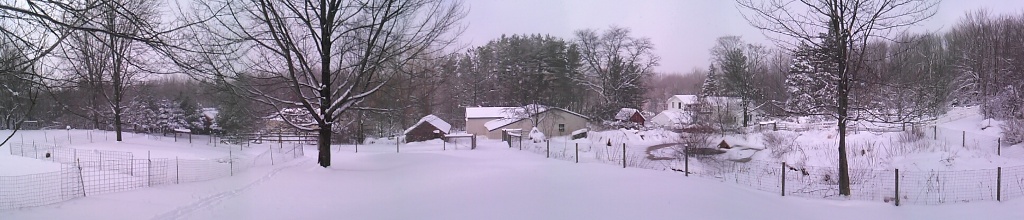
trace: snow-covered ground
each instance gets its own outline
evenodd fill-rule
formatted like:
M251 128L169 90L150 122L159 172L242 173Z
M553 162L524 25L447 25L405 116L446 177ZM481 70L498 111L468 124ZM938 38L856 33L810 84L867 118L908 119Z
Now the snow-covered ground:
M251 167L233 176L212 175L209 181L157 185L121 192L92 195L45 206L0 211L2 219L134 219L616 219L822 219L1024 219L1022 185L1013 181L1024 180L1023 160L1008 153L1024 145L1004 146L1002 157L987 149L987 141L976 141L972 148L963 134L998 135L998 121L984 121L969 109L956 109L935 127L921 126L917 135L910 132L854 132L849 136L851 169L855 171L853 199L837 197L834 184L835 132L822 129L801 132L781 131L711 137L713 145L724 139L735 148L724 155L753 159L731 165L705 164L708 160L690 159L690 178L667 169L683 169L679 160L671 159L678 150L664 144L679 142L679 134L664 130L618 130L591 132L586 139L570 140L566 137L551 137L546 141L524 137L521 144L479 138L476 150L470 150L469 138L448 142L438 140L410 143L388 138L368 140L364 145L334 145L332 167L324 169L315 164L315 147L306 145L307 156L288 162ZM191 144L180 138L127 134L125 142L98 141L102 131L25 131L24 138L41 146L56 144L82 150L114 150L155 157L174 157L217 160L240 149L243 156L264 157L277 142L247 146L215 144L206 136L194 136ZM7 145L0 149L0 176L12 176L61 170L61 164L9 155ZM1003 167L1003 202L992 202L995 185L993 168ZM902 207L893 207L893 169L900 169ZM791 168L785 197L778 196L782 161ZM649 146L668 146L647 152ZM12 141L20 143L21 132ZM935 207L913 204L942 204ZM629 168L620 167L624 158Z
M401 153L393 153L389 145L360 146L360 153L349 152L355 146L342 146L333 157L333 166L327 169L316 166L314 154L282 165L254 168L240 175L204 182L166 185L124 192L85 197L53 205L0 212L4 219L823 219L1024 219L1024 200L932 206L895 206L880 202L826 200L779 196L705 178L685 177L679 173L617 167L592 163L577 164L550 159L513 149L495 140L481 140L478 150L428 150L442 146L430 142L409 146Z

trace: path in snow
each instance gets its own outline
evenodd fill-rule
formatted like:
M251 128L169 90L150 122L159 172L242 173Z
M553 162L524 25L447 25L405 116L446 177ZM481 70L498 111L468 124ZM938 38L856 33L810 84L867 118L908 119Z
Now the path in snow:
M678 158L666 157L661 157L654 154L654 152L660 149L665 148L671 147L679 144L675 143L668 143L666 144L660 144L651 146L646 148L647 159L652 161L663 160L674 160Z
M197 211L213 206L247 191L254 187L266 182L283 169L295 167L295 166L311 159L307 158L301 158L299 159L290 161L286 166L279 167L274 169L260 178L244 186L212 195L198 200L165 213L158 215L153 218L155 220L170 220L183 219Z

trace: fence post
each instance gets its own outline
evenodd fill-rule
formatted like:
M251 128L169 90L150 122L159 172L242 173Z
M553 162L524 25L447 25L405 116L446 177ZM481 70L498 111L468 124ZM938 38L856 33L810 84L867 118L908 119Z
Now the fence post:
M87 196L85 187L84 183L84 179L83 170L80 164L80 162L76 157L76 164L79 172L79 176L80 184L82 191L82 196L85 197Z
M895 205L898 206L899 206L900 202L899 183L899 169L895 169Z
M1001 167L997 167L997 201L1001 201Z
M522 133L520 132L519 140L519 144L520 150L522 150L523 140Z
M359 147L358 142L355 146L355 153L358 153L358 145Z
M623 168L626 168L626 145L624 142L622 145L622 149L623 155L622 162Z
M785 189L786 177L785 179L786 173L786 162L782 162L781 182L781 196L785 196Z
M546 157L549 158L550 158L550 141L546 141Z
M151 156L151 152L149 151L147 151L147 172L148 186L152 186L152 170L151 166L152 166Z
M38 150L35 144L35 141L33 141L33 158L34 158L38 159Z
M272 161L272 167L274 164L273 151L272 146L267 147L269 148L271 163Z
M189 136L189 142L191 145L192 141L192 134L190 131Z
M179 160L177 155L175 158L175 182L176 184L180 184L180 182L179 175L180 177L179 171L180 173L179 164Z
M965 147L966 139L965 141L966 137L966 131L962 131L962 147Z
M445 149L446 151L446 139L442 137L443 152Z
M396 153L400 153L400 138L396 136L395 141L396 139Z
M232 151L229 150L229 175L232 176L233 176L233 155Z
M471 146L471 150L475 150L477 141L475 135L474 135L472 136L471 137L471 142L472 140Z
M135 155L131 154L129 160L129 170L130 176L134 176L134 156Z
M937 140L937 125L935 126L933 126L933 139L936 140Z
M1001 138L997 138L997 156L1001 156Z
M578 163L579 163L579 149L578 145L580 144L576 143L575 146L575 162Z
M689 150L689 146L690 145L686 144L684 146L684 175L687 176L688 176L689 172L688 169L688 165L689 155L688 157Z

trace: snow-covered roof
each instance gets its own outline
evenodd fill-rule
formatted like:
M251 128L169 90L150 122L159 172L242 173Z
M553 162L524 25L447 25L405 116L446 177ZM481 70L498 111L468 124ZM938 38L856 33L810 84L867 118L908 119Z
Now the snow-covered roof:
M417 123L406 130L403 134L407 134L415 128L419 126L423 123L428 123L438 129L442 132L447 133L451 131L451 125L438 117L434 115L427 115L420 119Z
M616 114L615 119L625 121L630 119L635 113L640 112L636 109L630 108L623 108ZM641 113L641 117L645 117L642 115Z
M681 102L685 104L693 104L697 102L698 98L698 96L694 95L674 95L673 97L677 99Z
M215 119L219 112L216 108L202 108L202 113L206 118Z
M695 95L675 95L672 97L681 101L684 105L689 104L695 104L699 101L699 96ZM714 102L739 101L739 98L735 97L712 96L707 96L709 97L705 97L706 101L714 103Z
M497 119L489 121L484 124L485 128L489 131L494 130L498 128L503 127L521 120L526 119L524 118L504 118L500 119Z
M672 121L677 121L675 122L684 121L688 119L685 111L677 109L669 109L663 111L654 117L660 117L658 116L664 117Z
M466 119L475 118L511 118L517 114L517 111L521 111L521 107L470 107L466 109Z

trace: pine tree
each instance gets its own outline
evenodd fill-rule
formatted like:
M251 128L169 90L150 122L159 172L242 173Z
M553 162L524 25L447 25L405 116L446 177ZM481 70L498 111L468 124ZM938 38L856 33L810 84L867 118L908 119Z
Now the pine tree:
M721 90L719 84L719 77L715 68L713 64L709 66L708 71L708 75L704 82L702 86L702 90L699 96L705 97L714 96L718 96Z
M822 114L833 112L835 107L836 93L837 88L835 83L838 79L835 73L835 64L830 59L827 48L812 48L806 44L801 44L795 54L793 62L786 80L787 92L788 96L785 106L787 111L801 115Z

